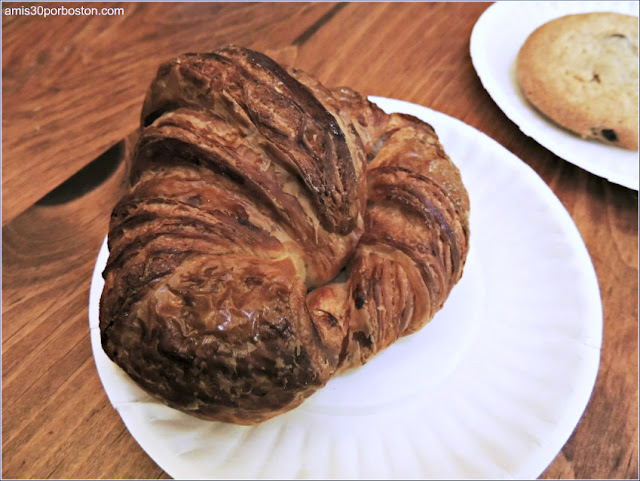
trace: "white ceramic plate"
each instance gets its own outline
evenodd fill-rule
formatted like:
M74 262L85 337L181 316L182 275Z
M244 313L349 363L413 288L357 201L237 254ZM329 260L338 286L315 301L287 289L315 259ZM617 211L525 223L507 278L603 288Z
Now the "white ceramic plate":
M463 276L443 308L422 331L402 339L361 368L334 379L297 409L256 426L248 427L201 421L152 401L102 352L98 324L98 303L103 284L101 273L109 256L105 242L97 260L90 295L91 338L98 371L110 400L139 444L167 473L176 478L302 478L365 479L536 478L550 463L572 433L590 397L598 369L602 330L602 311L597 280L587 250L571 218L556 197L532 169L488 137L460 121L418 105L382 98L371 98L385 110L409 113L432 123L452 160L459 166L471 200L471 248Z
M555 18L570 14L598 11L611 11L638 16L639 2L589 2L579 1L557 2L531 2L507 1L495 3L484 12L475 24L470 41L470 51L473 64L484 87L498 106L523 132L561 158L609 181L638 191L639 177L638 153L613 146L606 145L594 140L585 140L560 127L542 115L526 101L518 85L515 73L515 61L520 48L531 33L539 26Z

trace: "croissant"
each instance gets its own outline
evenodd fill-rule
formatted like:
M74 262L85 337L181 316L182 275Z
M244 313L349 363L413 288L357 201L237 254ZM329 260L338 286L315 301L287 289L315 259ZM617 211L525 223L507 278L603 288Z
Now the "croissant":
M459 173L442 148L432 127L416 118L399 114L388 115L350 88L328 89L304 71L284 68L262 53L229 45L210 53L183 55L160 66L143 104L140 137L133 154L130 189L113 209L108 238L109 258L103 274L105 284L100 303L101 342L105 353L142 388L171 407L208 420L252 425L295 408L338 373L361 365L400 337L421 329L442 306L453 286L461 277L469 245L469 201Z

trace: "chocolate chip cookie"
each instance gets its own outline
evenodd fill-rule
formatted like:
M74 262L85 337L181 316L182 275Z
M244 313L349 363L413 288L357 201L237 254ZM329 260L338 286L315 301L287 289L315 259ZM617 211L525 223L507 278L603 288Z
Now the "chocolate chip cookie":
M543 24L530 35L520 50L517 59L517 79L524 95L537 109L558 124L585 138L591 138L637 151L638 144L638 17L606 12L598 12L564 16Z

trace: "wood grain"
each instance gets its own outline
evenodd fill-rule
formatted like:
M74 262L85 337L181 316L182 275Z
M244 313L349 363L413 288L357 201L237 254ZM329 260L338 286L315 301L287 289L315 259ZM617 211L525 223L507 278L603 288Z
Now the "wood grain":
M124 16L53 16L49 17L3 16L3 175L2 182L3 225L37 201L43 192L48 192L137 127L142 101L147 88L162 61L188 51L207 51L229 42L266 49L291 42L334 6L326 3L301 5L291 4L208 3L204 4L140 3L112 4L90 3L96 8L120 6L126 10ZM44 185L33 186L33 176L37 176ZM20 4L2 3L4 9ZM48 8L64 4L51 3Z
M91 164L93 159L135 130L146 89L160 62L181 52L208 50L225 43L237 43L264 51L281 61L310 71L328 85L348 85L364 93L404 99L447 113L485 132L530 165L551 188L574 219L591 256L599 282L604 312L604 335L600 371L588 408L570 439L541 478L638 479L638 195L563 161L520 132L490 99L476 75L469 56L470 31L488 3L214 3L123 3L124 17L49 17L3 16L3 114L2 475L8 478L164 478L168 477L137 445L108 401L97 374L90 346L87 313L89 285L95 259L106 231L111 208L125 188L125 164L104 157ZM40 203L36 201L60 185Z

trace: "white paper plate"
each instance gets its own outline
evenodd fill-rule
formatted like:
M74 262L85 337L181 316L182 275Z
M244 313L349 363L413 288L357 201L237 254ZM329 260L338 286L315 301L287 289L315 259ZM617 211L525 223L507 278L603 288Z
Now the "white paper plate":
M484 12L475 24L470 41L470 51L473 64L484 87L498 106L523 132L561 158L609 181L638 191L639 179L638 153L613 146L606 145L594 140L585 140L560 127L542 115L526 101L518 85L515 73L515 63L518 52L529 35L539 26L555 18L570 14L598 11L611 11L638 16L639 2L589 2L579 1L557 2L523 2L509 1L495 3Z
M257 426L247 427L201 421L159 404L146 395L102 352L98 326L98 305L103 283L101 274L108 256L105 242L97 260L90 295L91 338L98 371L110 400L141 447L170 475L177 478L335 478L402 478L536 478L550 463L572 433L590 397L598 369L602 330L602 310L596 276L588 254L574 223L557 198L532 169L488 137L460 121L420 106L390 99L371 98L385 110L409 113L432 123L448 153L460 169L471 200L471 248L463 276L443 308L423 330L396 343L365 366L337 378L295 410Z

